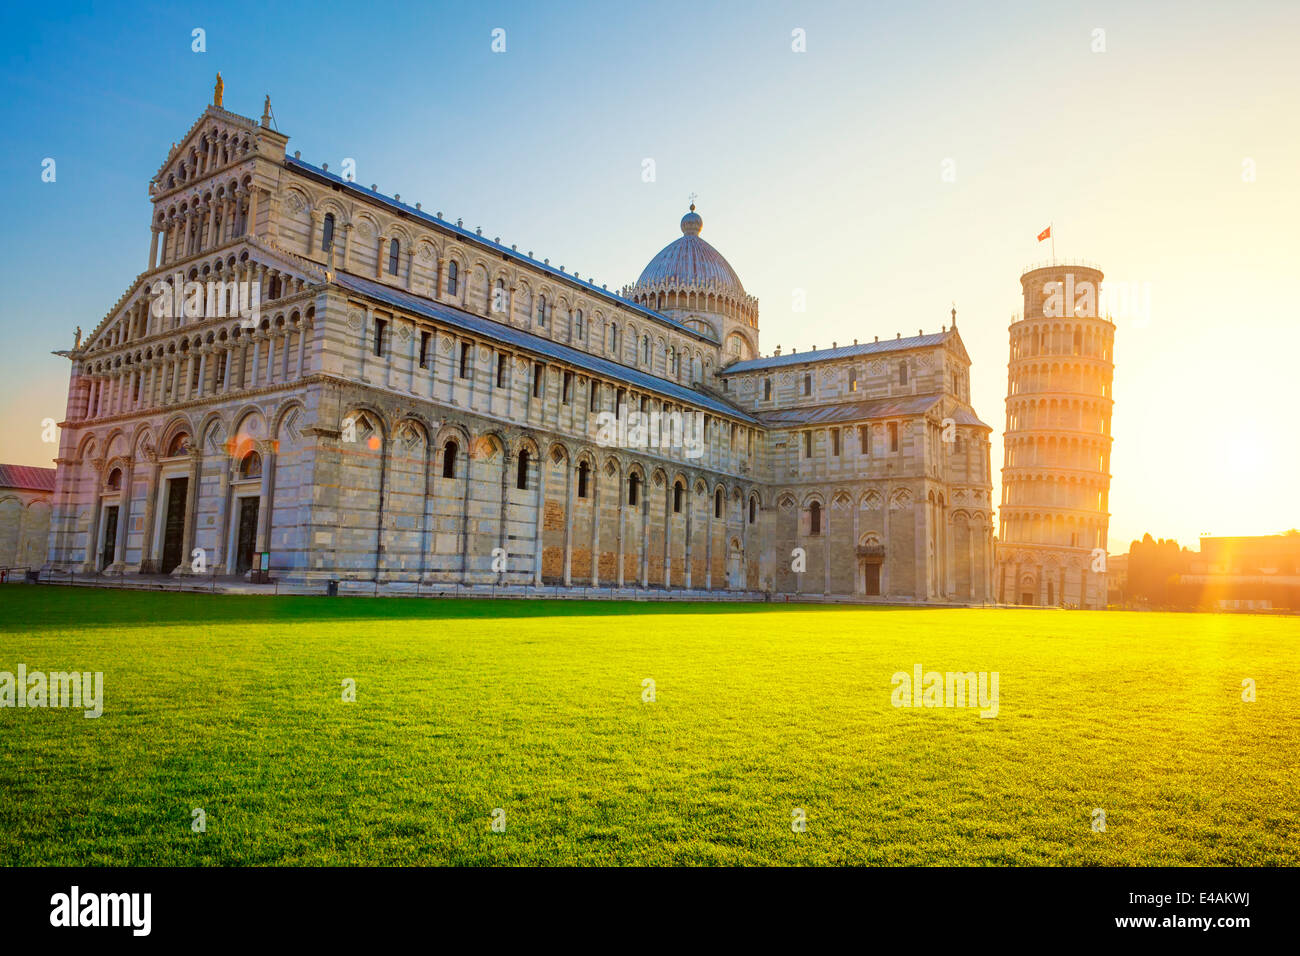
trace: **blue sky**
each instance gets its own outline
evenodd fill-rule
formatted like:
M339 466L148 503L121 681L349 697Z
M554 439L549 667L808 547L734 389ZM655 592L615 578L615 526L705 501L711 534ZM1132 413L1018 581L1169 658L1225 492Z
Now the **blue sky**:
M759 302L762 351L938 330L954 301L973 365L974 407L1001 436L1009 315L1019 309L1019 271L1048 254L1034 236L1053 221L1059 255L1099 261L1110 279L1151 290L1150 316L1117 320L1111 550L1147 530L1193 544L1197 533L1264 533L1300 524L1291 498L1300 459L1294 439L1295 359L1300 343L1294 294L1300 141L1294 125L1300 82L1294 51L1300 18L1294 3L822 4L672 3L643 4L183 4L14 7L3 14L0 176L11 221L0 237L0 325L7 348L0 355L1 461L46 464L55 448L40 442L40 419L63 414L67 363L48 354L96 325L144 265L149 246L147 181L210 99L215 71L223 71L226 108L256 118L269 92L279 127L311 163L357 161L357 178L617 288L635 279L649 258L675 237L690 192L698 193L705 237L726 256ZM506 53L491 52L491 30L506 29ZM56 159L56 182L40 181L43 158ZM192 29L206 30L206 53L192 52ZM793 29L806 30L806 53L791 51ZM794 289L806 293L807 314L792 311ZM656 181L642 182L643 159L655 160ZM1105 30L1105 52L1092 51L1097 28Z

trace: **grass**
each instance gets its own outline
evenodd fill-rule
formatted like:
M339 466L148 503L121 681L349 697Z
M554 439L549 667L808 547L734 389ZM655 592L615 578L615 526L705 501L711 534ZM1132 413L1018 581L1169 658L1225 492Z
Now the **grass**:
M833 864L1294 865L1300 862L1300 620L1246 616L777 606L214 596L12 586L0 589L0 670L104 671L106 711L95 721L74 710L0 709L0 864L250 865L273 864ZM983 720L976 709L893 708L891 676L920 662L928 669L1000 672L1000 713ZM191 809L206 811L207 832L191 832ZM1257 681L1258 701L1241 701L1242 679ZM356 703L341 702L343 679L356 680ZM1092 809L1105 809L1107 832L1092 832ZM807 832L791 832L793 809L806 812ZM505 810L505 833L490 830L495 808ZM642 702L645 678L655 681L655 702Z

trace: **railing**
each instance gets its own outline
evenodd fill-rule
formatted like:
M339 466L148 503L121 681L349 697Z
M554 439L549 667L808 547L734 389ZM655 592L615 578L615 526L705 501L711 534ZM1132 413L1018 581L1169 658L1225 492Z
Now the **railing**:
M1022 276L1030 272L1049 268L1072 267L1085 268L1101 272L1102 270L1099 264L1088 260L1078 259L1053 259L1031 264L1022 269L1021 274Z

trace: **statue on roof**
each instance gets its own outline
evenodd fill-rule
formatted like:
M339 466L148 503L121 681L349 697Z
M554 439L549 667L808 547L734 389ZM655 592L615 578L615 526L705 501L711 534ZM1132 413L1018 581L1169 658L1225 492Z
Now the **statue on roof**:
M224 83L218 70L215 83L213 105L221 108L223 104Z
M79 349L81 344L82 330L80 326L77 326L75 332L74 345L74 349Z

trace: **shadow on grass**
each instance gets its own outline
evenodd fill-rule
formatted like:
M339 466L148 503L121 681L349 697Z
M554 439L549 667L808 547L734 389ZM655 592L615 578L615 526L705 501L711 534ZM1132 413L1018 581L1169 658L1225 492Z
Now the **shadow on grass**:
M694 602L685 600L631 601L567 599L482 599L229 595L186 592L134 591L76 587L12 585L0 589L0 633L27 628L99 628L109 625L185 624L226 622L387 620L478 619L720 614L725 615L820 611L850 608L867 612L904 611L911 608L867 605L830 605L787 603Z

